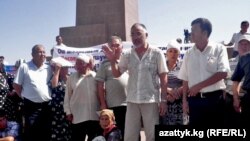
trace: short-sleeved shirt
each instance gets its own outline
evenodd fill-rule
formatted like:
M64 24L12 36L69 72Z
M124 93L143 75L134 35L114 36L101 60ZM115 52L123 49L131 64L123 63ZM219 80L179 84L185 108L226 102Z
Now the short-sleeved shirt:
M245 35L250 35L249 33L242 34L241 32L237 33L234 33L230 42L233 43L234 43L234 51L238 51L238 43L240 36Z
M250 53L248 53L240 57L239 61L233 74L231 80L234 81L240 82L243 78L244 76L244 80L242 85L242 89L249 91L250 89L250 60L249 62L250 58Z
M127 97L127 102L138 103L158 103L159 101L160 89L160 82L159 75L163 73L167 73L168 71L166 64L166 60L164 55L162 51L160 49L153 47L149 46L147 50L144 54L142 58L140 60L135 50L135 48L133 48L125 52L122 56L118 65L121 73L128 71L129 75L127 90L128 90Z
M3 137L11 136L15 138L15 141L17 141L18 137L19 137L20 127L20 126L17 122L7 121L7 126L4 130L0 130L0 138L5 138Z
M213 75L218 72L225 72L229 73L230 71L229 63L226 49L223 45L211 42L209 42L205 49L202 52L195 46L188 50L185 55L184 58L178 77L179 78L183 80L188 81L188 84L190 88L195 85L209 78ZM211 92L216 90L225 89L226 87L223 79L213 84L202 89L201 92Z
M39 68L32 62L34 61L30 61L26 63L25 63L19 67L14 83L15 83L22 86L22 89L21 96L29 100L34 102L39 103L51 100L51 92L48 86L48 84L51 78L52 78L52 74L51 67L45 63Z
M104 60L101 65L97 72L95 79L98 81L105 82L106 100L108 107L115 107L123 105L126 105L126 97L127 93L126 88L127 87L128 75L127 73L123 73L120 77L116 78L114 77L112 73L111 64L108 60Z
M231 77L238 63L239 57L240 56L237 56L234 58L229 59L229 62L231 71L228 75L226 79L225 78L226 87L225 91L229 94L233 95L232 87L233 83L231 80Z

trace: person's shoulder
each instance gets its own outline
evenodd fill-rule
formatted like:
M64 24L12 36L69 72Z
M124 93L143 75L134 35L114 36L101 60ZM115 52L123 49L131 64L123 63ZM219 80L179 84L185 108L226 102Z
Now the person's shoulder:
M149 45L149 48L153 51L157 52L161 52L162 50L155 46L151 45Z
M212 48L221 49L226 49L224 45L223 44L212 41L209 41L207 46Z
M240 57L241 61L243 59L247 59L247 61L250 57L250 52L248 52L246 53Z

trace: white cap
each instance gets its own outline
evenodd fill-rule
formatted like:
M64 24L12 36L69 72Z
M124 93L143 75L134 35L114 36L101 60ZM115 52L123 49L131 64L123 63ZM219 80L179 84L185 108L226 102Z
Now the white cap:
M176 40L172 40L168 43L167 48L167 52L168 50L168 49L173 48L177 49L180 53L180 42L179 44Z
M242 40L248 40L246 41L250 42L250 35L241 35L239 38L238 42L240 42Z
M93 58L91 56L83 53L79 53L79 56L78 54L77 59L79 59L85 62L86 63L90 63L90 60Z
M56 58L52 58L51 63L57 63L61 65L63 67L70 67L74 66L72 63L62 57L54 57Z

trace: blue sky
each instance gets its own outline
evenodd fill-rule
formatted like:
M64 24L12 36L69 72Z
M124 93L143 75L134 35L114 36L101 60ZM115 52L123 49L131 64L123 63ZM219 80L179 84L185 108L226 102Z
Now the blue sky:
M148 41L153 44L158 45L166 45L168 41L179 37L183 39L183 29L190 29L190 24L193 19L200 17L206 17L213 23L213 30L210 39L218 42L222 41L229 42L233 33L240 31L240 23L242 20L246 20L250 21L250 0L244 0L183 0L139 0L139 22L144 23L148 29L149 35ZM5 56L7 62L13 64L17 59L22 58L29 60L31 59L31 50L32 46L39 43L44 45L46 47L47 55L49 55L49 51L55 43L55 36L59 34L59 28L62 27L75 26L76 0L0 0L0 41L1 45L0 50L0 55Z

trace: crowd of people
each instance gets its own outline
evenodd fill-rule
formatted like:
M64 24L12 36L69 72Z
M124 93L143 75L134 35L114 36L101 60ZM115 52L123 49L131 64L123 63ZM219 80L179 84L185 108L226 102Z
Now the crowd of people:
M68 73L68 66L59 61L46 62L45 47L40 44L34 45L31 51L32 57L31 61L18 60L15 66L18 70L14 75L6 73L4 69L3 56L0 57L0 93L0 141L3 137L7 141L82 141L86 140L91 141L139 141L141 128L145 131L146 141L155 141L155 125L170 126L174 125L183 126L187 125L208 127L249 126L250 108L250 74L249 70L250 62L250 36L247 32L249 25L248 21L242 21L241 26L241 31L233 36L229 44L217 43L209 40L212 30L212 23L207 18L197 18L191 22L190 41L195 44L185 54L183 60L179 60L180 50L180 40L173 40L168 43L165 54L158 48L152 46L147 42L148 34L145 24L135 23L131 28L131 37L134 48L124 51L122 45L122 39L118 36L111 36L107 44L103 45L102 50L106 57L96 72L93 68L94 60L93 55L79 53L73 65L76 71L72 73ZM233 58L229 59L226 46L231 46L235 44ZM57 46L64 47L62 36L56 36ZM53 55L53 48L50 53Z

